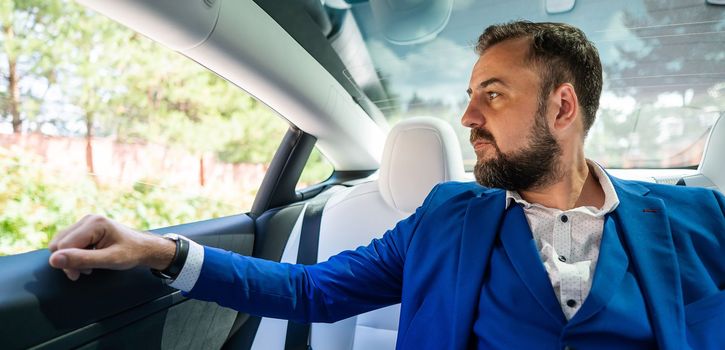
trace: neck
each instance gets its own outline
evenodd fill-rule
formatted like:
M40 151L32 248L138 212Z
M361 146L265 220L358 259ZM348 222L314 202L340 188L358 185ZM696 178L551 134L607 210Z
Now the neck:
M556 208L560 210L567 210L578 207L585 206L592 206L600 208L604 205L604 193L598 180L590 169L582 152L578 152L578 154L566 162L563 156L560 163L562 177L555 182L538 188L522 191L518 191L523 199L531 203L536 203L551 208Z

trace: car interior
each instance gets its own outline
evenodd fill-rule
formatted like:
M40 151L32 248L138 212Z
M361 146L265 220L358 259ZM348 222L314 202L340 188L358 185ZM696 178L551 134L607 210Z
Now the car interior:
M388 87L399 83L401 91L412 85L429 83L418 75L439 75L432 72L406 73L407 81L383 70L373 57L385 56L387 45L409 53L410 62L421 59L411 49L452 32L466 37L455 50L465 49L469 56L464 63L451 62L457 57L430 58L441 63L436 69L462 70L458 74L466 78L475 59L471 44L486 25L518 18L586 23L594 13L622 8L661 18L650 23L636 22L647 31L633 44L636 50L672 49L653 61L665 59L690 49L707 47L700 61L677 61L687 69L651 73L654 63L646 62L639 68L647 77L633 78L609 73L608 89L642 94L661 107L652 114L661 119L685 111L682 123L698 123L697 138L672 139L676 147L701 148L695 163L671 164L643 157L628 161L602 161L611 174L622 178L675 185L725 189L725 55L725 7L704 0L611 2L551 1L516 1L506 4L487 1L433 0L423 5L418 1L401 1L397 7L385 0L201 0L114 1L78 0L81 4L118 22L195 61L266 104L290 125L274 156L250 212L156 229L153 234L178 233L202 244L273 261L310 264L325 261L336 253L366 244L415 211L433 186L445 181L473 181L470 144L455 112L450 118L432 114L436 109L413 111L399 120L387 119L395 96ZM128 348L271 349L305 348L320 349L395 349L400 307L396 304L330 324L301 325L290 321L245 314L207 302L187 299L142 268L125 271L98 271L74 283L48 265L48 249L0 258L0 349ZM328 180L304 189L294 188L313 147L317 147L336 169ZM657 97L685 83L693 101L705 101L698 110L671 107L667 99ZM622 29L602 21L595 25L612 30L605 33L590 30L603 53ZM455 21L463 12L481 12L478 22ZM649 48L642 44L649 36L664 40ZM453 91L463 99L467 79ZM592 130L592 142L598 142L601 130ZM450 93L447 85L429 93ZM613 105L625 101L612 94ZM682 32L668 30L681 23Z

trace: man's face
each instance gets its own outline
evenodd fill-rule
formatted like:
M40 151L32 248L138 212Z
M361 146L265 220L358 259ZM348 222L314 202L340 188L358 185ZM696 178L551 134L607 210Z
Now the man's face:
M531 189L552 183L561 176L557 166L561 149L549 129L548 93L543 97L540 90L540 80L538 72L525 60L529 43L526 39L515 39L500 43L488 49L479 59L474 67L469 85L470 102L462 118L462 125L471 128L471 143L477 156L477 163L474 169L475 178L481 185L519 191Z

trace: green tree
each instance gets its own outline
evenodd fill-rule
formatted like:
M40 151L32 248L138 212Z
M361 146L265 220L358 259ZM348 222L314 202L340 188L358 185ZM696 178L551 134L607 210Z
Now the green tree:
M79 107L85 127L86 151L86 166L89 173L95 173L93 161L93 138L99 125L104 125L113 116L113 105L109 103L118 94L123 93L120 86L123 63L122 56L117 54L125 47L124 43L129 36L128 31L115 23L82 8L74 3L66 3L66 13L63 19L63 38L55 46L63 76L62 84L67 101Z
M197 155L202 167L205 155L215 154L224 161L235 163L268 163L287 126L267 108L223 79L183 56L165 49L145 38L132 34L124 51L127 58L119 75L123 81L119 85L123 86L123 92L115 95L108 104L121 113L116 113L115 134L119 140L130 142L152 142L179 146Z
M23 87L24 79L29 84L37 84L40 80L46 83L46 90L55 80L55 53L53 44L60 35L62 31L58 24L64 12L61 0L3 0L0 4L0 57L5 63L2 67L2 79L5 84L0 85L4 90L2 94L3 99L0 104L3 116L10 116L14 133L20 133L24 119L34 117L43 98L43 93L36 95L37 91L29 86Z

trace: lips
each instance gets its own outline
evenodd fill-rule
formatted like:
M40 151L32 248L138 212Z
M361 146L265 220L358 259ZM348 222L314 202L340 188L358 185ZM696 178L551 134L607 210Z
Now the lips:
M491 145L491 142L482 140L477 140L473 142L472 141L472 145L474 149L474 150L478 150L490 145Z

